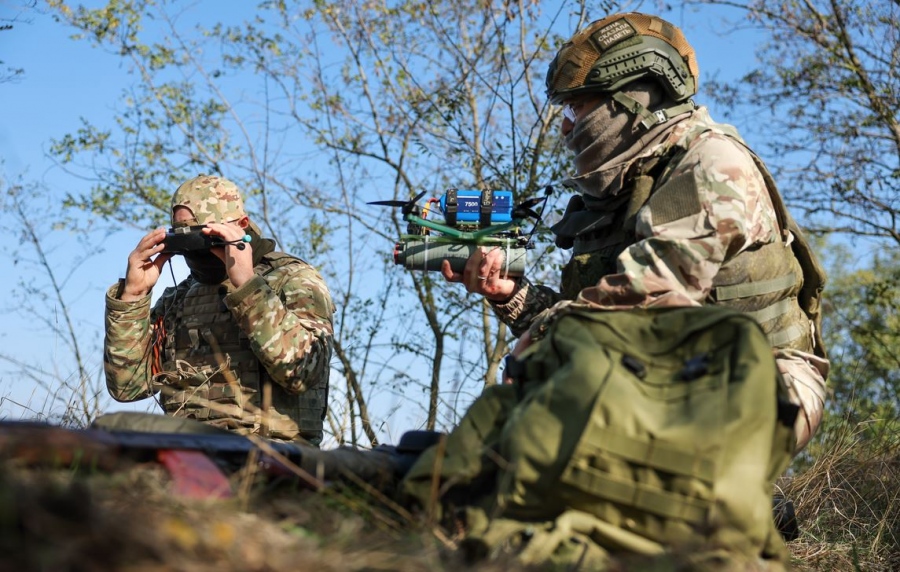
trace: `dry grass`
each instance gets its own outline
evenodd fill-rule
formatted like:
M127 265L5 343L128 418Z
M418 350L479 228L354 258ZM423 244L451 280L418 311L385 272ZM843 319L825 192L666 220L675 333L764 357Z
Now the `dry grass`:
M298 486L297 481L275 483L260 477L237 498L225 500L190 500L171 496L168 475L157 464L142 464L111 473L84 470L19 468L8 463L0 467L0 571L122 571L135 572L164 571L206 572L399 571L403 572L473 570L489 572L511 569L501 561L474 566L465 563L443 534L392 510L388 503L359 491L359 487L329 486L317 492ZM235 475L235 491L247 475Z
M410 527L390 526L383 510L378 520L360 508L363 500L333 488L320 494L287 486L254 489L248 497L224 501L193 501L171 497L167 488L167 477L158 467L143 465L121 473L82 475L62 470L22 470L6 468L0 477L0 553L7 555L0 565L1 570L134 570L236 571L371 570L444 570L436 544L428 535L412 533Z
M858 429L842 425L823 437L821 450L809 468L783 483L785 494L795 502L802 531L801 537L788 545L795 559L795 568L800 571L827 570L863 570L869 572L900 570L900 436L891 434L874 437Z

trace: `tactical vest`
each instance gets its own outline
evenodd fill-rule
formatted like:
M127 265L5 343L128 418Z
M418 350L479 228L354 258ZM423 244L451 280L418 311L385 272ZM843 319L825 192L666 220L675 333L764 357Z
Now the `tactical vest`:
M754 317L762 326L773 348L792 348L826 357L820 332L821 316L820 302L825 275L804 235L789 214L770 174L763 163L730 126L718 125L715 132L728 136L747 150L763 176L775 211L780 233L776 242L742 252L724 263L715 277L706 302L739 310ZM655 220L678 220L681 206L667 199L654 202L654 192L665 185L679 183L668 176L693 143L703 132L711 130L708 126L702 125L686 135L681 144L636 162L628 172L623 190L603 205L593 205L589 211L579 195L571 199L563 218L553 230L572 234L557 237L557 246L574 249L572 257L562 272L561 293L565 299L575 299L582 289L596 285L602 277L617 272L617 259L624 250L637 241L635 230L638 211L645 207L650 208ZM785 247L791 235L790 248Z
M207 285L192 280L184 292L175 293L171 309L164 318L165 346L161 373L154 377L157 384L168 386L160 392L162 408L170 415L195 419L230 429L239 429L276 439L291 440L300 437L315 445L320 444L323 434L323 422L327 399L327 383L316 385L300 395L290 394L270 377L251 348L250 341L224 303L225 296L236 289L228 279L221 284ZM272 271L289 264L298 264L303 262L283 252L265 256L255 268L255 273L263 277L274 291L281 293L287 276L280 277ZM262 395L271 391L271 405L267 411L262 411Z

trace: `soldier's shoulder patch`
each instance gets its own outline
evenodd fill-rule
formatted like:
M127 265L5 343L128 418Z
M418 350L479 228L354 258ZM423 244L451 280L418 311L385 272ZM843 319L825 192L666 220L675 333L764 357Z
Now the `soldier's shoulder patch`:
M647 204L654 225L664 224L698 214L702 209L696 181L692 172L688 172L677 175L664 183L652 194Z

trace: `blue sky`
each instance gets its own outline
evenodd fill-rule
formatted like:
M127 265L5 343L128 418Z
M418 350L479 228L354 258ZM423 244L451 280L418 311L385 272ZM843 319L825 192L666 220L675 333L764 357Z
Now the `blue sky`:
M60 201L67 190L86 188L88 183L64 172L46 155L52 140L77 130L83 117L98 125L108 124L125 88L133 83L124 61L84 42L69 39L70 31L44 14L23 14L12 30L0 32L0 58L9 66L24 68L25 74L15 82L0 84L0 155L4 163L1 171L8 177L21 177L41 183ZM124 271L127 255L143 234L140 229L125 229L96 246L104 252L77 269L67 287L85 342L98 342L102 335L103 293ZM702 79L716 76L720 79L736 78L749 70L754 61L753 50L760 37L749 31L719 34L721 13L708 10L701 13L679 9L664 16L682 28L697 51ZM62 349L59 340L47 339L26 315L7 311L0 327L0 343L6 353L49 365ZM8 376L0 363L0 397L42 408L33 386ZM253 2L206 2L206 6L215 5L216 19L238 21L252 12ZM0 18L7 20L16 17L18 2L0 0ZM0 402L0 418L16 418L28 414L7 402ZM65 262L67 243L63 240L57 243L53 256ZM198 3L192 3L190 13L202 16ZM156 292L172 280L163 278ZM712 109L714 117L722 118L721 110ZM733 120L741 128L741 117ZM22 272L21 267L13 267L14 272Z

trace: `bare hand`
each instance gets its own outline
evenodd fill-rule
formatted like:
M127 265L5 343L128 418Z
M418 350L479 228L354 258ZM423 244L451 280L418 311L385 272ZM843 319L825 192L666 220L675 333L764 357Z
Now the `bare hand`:
M239 242L235 244L230 244L223 247L214 247L209 250L224 262L228 276L232 284L238 288L254 277L252 249L249 243ZM244 228L237 224L208 223L202 231L206 235L217 236L227 242L241 241L246 233ZM243 249L238 248L242 245Z
M451 269L449 260L442 261L441 273L447 281L452 282L463 283L468 292L480 294L491 300L500 301L508 299L513 295L517 285L516 280L506 277L503 272L505 257L503 249L495 247L491 248L479 247L469 257L462 273L455 272Z
M124 301L137 301L150 293L160 277L162 266L172 257L171 253L160 254L164 247L163 243L166 233L166 228L158 228L145 235L139 242L136 248L129 254L124 287L120 299Z

